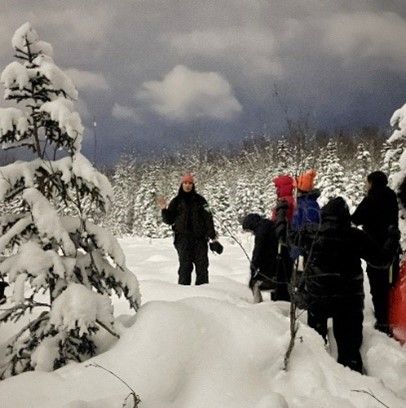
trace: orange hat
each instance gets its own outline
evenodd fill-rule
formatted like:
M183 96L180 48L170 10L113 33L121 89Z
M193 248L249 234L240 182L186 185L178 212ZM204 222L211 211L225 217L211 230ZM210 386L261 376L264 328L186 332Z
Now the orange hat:
M298 176L296 184L297 188L297 189L306 192L313 190L314 186L314 180L317 174L315 170L309 170Z
M181 183L188 182L193 184L195 183L193 175L191 173L188 173L184 174L181 178Z

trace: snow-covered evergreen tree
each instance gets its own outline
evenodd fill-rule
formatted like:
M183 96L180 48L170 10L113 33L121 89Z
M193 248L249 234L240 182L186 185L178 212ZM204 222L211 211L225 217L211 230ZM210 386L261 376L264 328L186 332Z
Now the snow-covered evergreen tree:
M81 153L81 142L84 129L71 101L77 98L77 92L72 82L53 61L51 45L40 40L30 23L26 23L14 33L12 44L17 59L3 70L0 80L5 88L5 100L14 101L19 107L0 108L0 141L3 148L25 148L30 150L34 157L32 161L19 161L0 168L0 201L9 202L18 197L22 198L25 207L19 213L2 215L0 222L0 252L3 256L0 265L0 274L11 284L12 294L0 316L0 324L21 319L22 327L10 340L6 360L1 362L3 377L34 369L50 371L72 361L81 361L95 354L94 334L101 328L113 333L113 308L109 297L113 289L120 297L123 293L134 310L138 308L140 297L136 277L126 268L124 255L113 235L85 218L83 203L86 197L98 208L106 209L112 196L111 186L106 177L94 169L91 164ZM51 204L58 201L77 210L75 216L66 216Z
M145 165L142 172L141 178L139 181L139 187L135 194L134 205L134 218L133 231L136 236L144 236L150 238L157 238L167 236L170 230L167 225L162 222L160 211L156 203L156 199L160 192L157 186L160 178L159 174L160 170L156 162L149 165Z
M227 171L219 171L216 175L211 184L206 186L203 194L207 201L213 214L214 221L217 233L226 236L233 234L238 227L238 219L237 215L234 211L234 207L230 198L229 182L226 178Z
M389 172L389 183L391 188L398 192L402 184L402 190L405 188L404 184L406 176L406 103L402 107L395 111L391 118L390 123L393 129L393 131L387 142L388 149L384 159L385 167ZM403 249L406 249L406 210L403 201L400 210L400 228L402 236L401 243ZM402 191L402 197L404 202L404 195L405 191Z
M295 166L295 159L294 157L295 153L292 147L284 137L283 137L277 141L277 145L275 151L276 174L290 174Z
M321 168L318 169L319 173L317 182L317 186L321 191L320 201L321 205L326 204L329 199L339 196L346 198L345 193L345 187L347 178L344 173L344 169L339 160L337 149L337 142L330 139L323 153L323 159L321 162Z
M115 168L115 171L113 177L113 198L114 206L111 208L108 219L109 220L108 225L114 234L120 236L127 234L132 234L134 222L134 210L135 192L137 191L136 174L136 167L133 159L127 156L123 156Z
M406 104L402 106L402 107L395 111L391 118L390 123L394 130L389 138L386 142L384 147L386 151L385 152L383 170L389 174L390 185L393 189L397 190L405 175L406 167L406 111Z
M348 170L352 171L352 176L348 177L349 181L345 188L345 194L348 199L348 203L351 209L355 208L360 202L363 198L365 194L366 179L371 170L371 156L370 152L366 149L364 143L360 142L357 146L357 152L356 150L355 160Z

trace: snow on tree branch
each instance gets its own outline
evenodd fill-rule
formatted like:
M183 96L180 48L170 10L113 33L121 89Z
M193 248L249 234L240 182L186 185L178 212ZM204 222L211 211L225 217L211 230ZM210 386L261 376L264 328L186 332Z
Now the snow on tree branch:
M18 62L11 63L3 70L0 79L5 88L5 98L14 101L20 108L0 109L0 142L2 148L29 148L37 157L30 161L18 161L0 168L0 200L6 207L18 201L18 214L4 214L0 219L0 275L10 283L12 295L7 303L15 303L0 315L0 324L10 321L17 321L38 306L48 308L24 326L14 337L8 348L1 376L4 377L32 369L51 370L73 361L82 361L98 352L93 336L101 327L116 337L112 327L114 323L113 310L109 297L114 291L119 296L124 295L132 308L136 311L141 304L137 278L126 267L123 251L112 234L86 219L89 214L106 211L112 197L112 188L107 178L98 172L80 152L84 128L71 100L77 99L77 92L71 79L53 62L51 45L39 40L39 35L28 22L17 30L12 40ZM49 304L43 302L44 295L49 297Z
M73 330L78 327L80 336L88 332L88 328L94 326L96 319L109 326L114 322L113 312L113 308L109 298L94 292L79 284L71 283L55 301L50 316L50 323L56 327L61 327L65 331Z

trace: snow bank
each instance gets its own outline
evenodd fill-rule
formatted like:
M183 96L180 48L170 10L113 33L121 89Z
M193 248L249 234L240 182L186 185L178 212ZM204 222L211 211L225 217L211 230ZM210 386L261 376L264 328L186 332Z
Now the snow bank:
M107 332L100 330L111 341L108 346L101 344L106 352L82 364L73 363L52 373L34 372L22 374L0 382L0 406L6 408L120 408L129 391L120 381L101 369L87 366L90 362L95 362L112 371L128 383L142 399L141 408L306 408L378 408L383 406L371 396L354 390L369 391L391 408L406 407L406 348L372 328L369 296L365 315L363 357L368 376L363 376L338 364L325 348L321 337L305 325L301 324L289 371L285 373L281 368L289 337L288 304L284 302L265 302L255 306L246 284L248 265L240 249L224 241L226 257L210 255L210 285L185 287L176 284L177 258L171 240L121 239L129 267L140 277L140 287L145 303L134 318L130 313L126 300L113 297L114 310L118 317L114 328L122 335L118 342ZM43 361L44 356L38 355L38 362Z
M404 407L404 402L389 391L376 379L358 374L338 364L324 349L322 339L312 330L305 326L300 329L298 342L292 356L291 368L287 373L281 369L283 357L288 340L288 320L273 303L239 306L222 300L195 297L174 302L149 302L140 309L133 327L123 330L121 338L111 350L83 364L72 364L52 373L28 373L3 381L0 385L0 406L5 407L26 407L29 400L31 407L51 408L60 407L95 407L97 402L105 408L120 407L128 392L122 383L101 369L86 366L93 361L114 372L126 381L141 396L143 408L196 408L219 407L235 408L250 407L258 408L343 407L371 408L380 406L372 397L352 390L371 390L380 399L392 408Z

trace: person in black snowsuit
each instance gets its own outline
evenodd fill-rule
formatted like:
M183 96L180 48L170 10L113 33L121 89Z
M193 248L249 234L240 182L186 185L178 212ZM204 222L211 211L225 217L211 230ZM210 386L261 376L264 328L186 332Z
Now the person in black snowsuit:
M333 318L333 330L338 350L338 362L361 373L363 368L360 352L362 341L363 310L364 304L363 273L361 262L361 258L374 267L387 267L397 249L399 237L399 230L395 227L390 227L386 234L386 239L380 246L362 230L351 226L351 220L348 207L343 198L337 197L329 201L321 210L321 223L319 227L305 232L305 243L308 259L304 273L304 295L306 299L308 314L308 325L313 328L327 341L327 324L328 318Z
M195 183L192 175L188 174L181 178L182 183L176 197L172 199L167 207L164 199L157 203L161 206L162 218L165 223L172 226L174 233L174 245L178 253L179 263L178 276L179 274L178 283L184 285L191 285L191 277L194 264L196 271L196 285L205 284L209 282L208 269L209 264L208 257L208 239L216 242L216 234L212 216L207 201L195 191Z
M368 191L367 195L358 206L352 216L352 222L356 225L362 225L364 231L380 245L384 243L387 237L388 226L393 225L398 227L398 206L396 193L387 186L388 180L385 174L380 171L375 171L368 175L367 179L368 185ZM367 271L376 320L375 328L381 331L390 334L390 329L388 324L389 310L389 297L391 285L395 284L398 273L398 265L399 263L398 254L395 254L393 262L390 267L383 269L378 269L368 264Z

